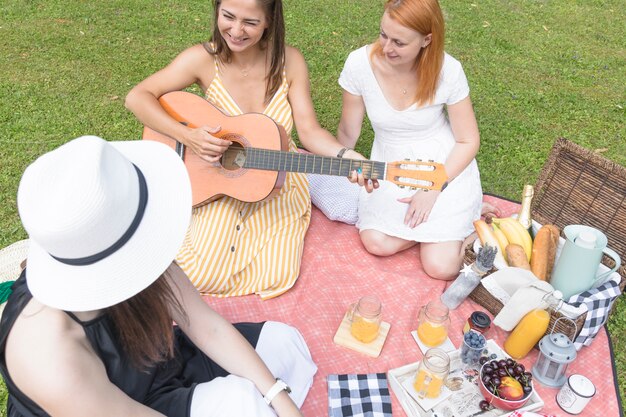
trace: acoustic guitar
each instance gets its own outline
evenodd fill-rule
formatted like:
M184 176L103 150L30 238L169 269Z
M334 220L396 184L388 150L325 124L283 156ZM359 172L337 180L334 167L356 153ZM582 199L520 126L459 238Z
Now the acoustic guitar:
M280 190L287 172L310 173L348 177L351 172L360 168L366 178L390 181L402 187L442 190L446 186L447 177L443 165L430 161L407 161L389 163L366 160L356 160L322 156L305 153L289 152L289 138L284 129L267 116L259 113L250 113L234 116L227 116L205 99L192 93L178 91L165 94L158 100L167 113L179 122L193 128L205 125L222 127L214 136L233 142L218 162L210 163L202 159L179 142L144 126L143 139L162 142L174 149L184 161L191 179L193 207L198 207L226 195L245 202L255 202L270 198Z

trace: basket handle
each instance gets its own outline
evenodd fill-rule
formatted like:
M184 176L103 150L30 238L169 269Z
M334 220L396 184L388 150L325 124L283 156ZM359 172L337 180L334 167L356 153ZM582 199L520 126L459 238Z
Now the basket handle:
M568 335L568 337L573 343L575 338L578 333L578 328L576 322L572 319L568 317L564 316L563 316L554 321L550 334L554 334L554 329L559 321L562 320L568 320L574 325L575 329L574 336L570 339Z

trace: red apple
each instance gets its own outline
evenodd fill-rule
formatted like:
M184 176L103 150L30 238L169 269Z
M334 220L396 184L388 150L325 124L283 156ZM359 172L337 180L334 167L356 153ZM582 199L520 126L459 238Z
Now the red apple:
M522 386L518 381L511 377L507 376L501 378L501 384L498 389L499 395L502 398L506 400L518 400L524 397L524 392Z

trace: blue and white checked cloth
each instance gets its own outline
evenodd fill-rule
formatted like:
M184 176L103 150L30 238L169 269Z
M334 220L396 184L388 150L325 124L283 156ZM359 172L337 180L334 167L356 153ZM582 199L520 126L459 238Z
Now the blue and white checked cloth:
M391 399L387 379L385 373L375 373L373 374L342 374L338 375L334 374L328 375L329 411L329 417L392 417Z
M589 346L592 342L600 329L607 320L614 300L622 293L619 287L620 278L618 274L614 274L616 277L597 287L573 296L569 298L568 303L578 308L582 303L586 305L588 310L582 330L574 341L574 345L578 351L584 346Z

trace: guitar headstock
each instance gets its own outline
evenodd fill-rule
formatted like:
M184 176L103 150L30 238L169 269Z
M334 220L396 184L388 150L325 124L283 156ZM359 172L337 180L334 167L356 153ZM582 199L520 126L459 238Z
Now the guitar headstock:
M432 161L424 161L420 160L414 161L406 160L387 163L387 169L385 179L392 182L401 187L407 187L413 189L443 190L447 185L448 177L443 164Z

